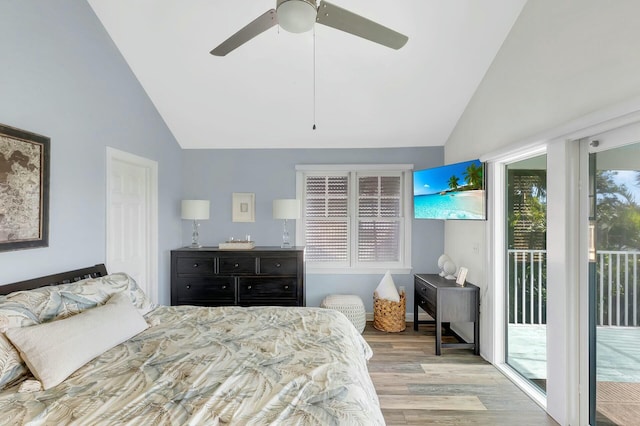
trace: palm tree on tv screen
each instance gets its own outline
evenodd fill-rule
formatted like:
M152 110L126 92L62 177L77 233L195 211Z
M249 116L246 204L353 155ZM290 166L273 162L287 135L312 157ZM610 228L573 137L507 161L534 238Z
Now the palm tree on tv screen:
M480 189L482 185L483 175L483 171L481 166L479 166L475 163L471 163L466 169L463 175L466 182L470 185L470 189Z
M459 178L456 176L454 175L449 178L448 183L449 187L454 190L458 187L459 182Z

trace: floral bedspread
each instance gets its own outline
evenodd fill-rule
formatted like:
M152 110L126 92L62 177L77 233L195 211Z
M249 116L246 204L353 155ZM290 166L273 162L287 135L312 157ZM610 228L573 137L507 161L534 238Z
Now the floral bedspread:
M384 425L377 397L365 363L372 355L370 347L342 314L328 309L268 307L226 307L208 308L181 306L172 307L160 306L144 316L152 327L87 363L59 385L46 391L19 392L20 383L0 391L0 424L59 425L254 425L276 424L293 425Z

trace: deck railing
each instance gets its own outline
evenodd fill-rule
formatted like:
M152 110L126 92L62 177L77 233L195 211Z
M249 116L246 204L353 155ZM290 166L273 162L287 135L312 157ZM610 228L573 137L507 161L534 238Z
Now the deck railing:
M640 275L640 251L597 251L596 292L597 325L606 326L631 326L635 327L640 325ZM546 250L508 250L507 275L509 283L508 321L512 324L546 324Z

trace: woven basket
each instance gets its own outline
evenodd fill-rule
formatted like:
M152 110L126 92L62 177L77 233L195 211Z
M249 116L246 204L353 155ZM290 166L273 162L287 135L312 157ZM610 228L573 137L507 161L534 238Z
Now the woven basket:
M373 327L378 330L389 332L400 332L406 330L406 321L405 317L406 311L406 301L405 292L400 293L400 301L398 302L378 298L377 292L374 292L374 314Z

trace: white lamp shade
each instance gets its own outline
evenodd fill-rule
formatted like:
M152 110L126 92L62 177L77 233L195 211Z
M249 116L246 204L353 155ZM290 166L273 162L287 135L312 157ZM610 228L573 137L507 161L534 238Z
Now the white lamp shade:
M277 9L278 24L284 29L289 32L296 33L306 32L312 29L316 19L317 13L316 7L312 3L305 0L280 0Z
M300 216L300 204L299 200L295 199L277 199L273 201L273 219L298 219Z
M181 211L181 215L182 219L195 220L204 220L209 219L210 211L210 200L182 200Z

